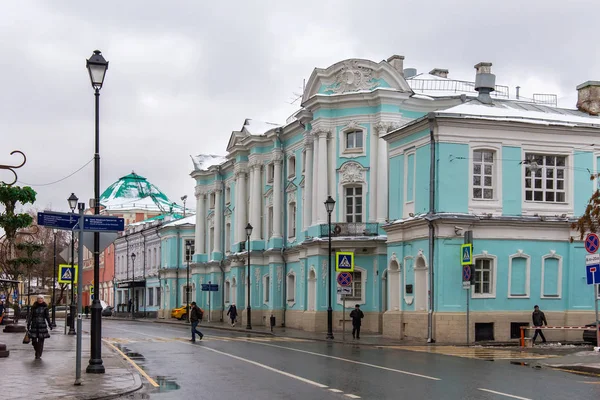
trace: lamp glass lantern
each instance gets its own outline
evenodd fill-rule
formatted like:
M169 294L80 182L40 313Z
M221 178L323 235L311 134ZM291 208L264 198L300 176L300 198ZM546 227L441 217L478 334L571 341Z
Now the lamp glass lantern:
M86 64L86 68L88 69L92 86L94 89L98 90L102 87L106 72L107 71L109 62L105 60L102 54L99 50L95 50L92 56L87 60Z
M70 208L73 213L74 211L77 206L78 200L77 196L73 193L72 193L67 200Z
M247 236L251 236L253 229L252 225L249 222L245 228L246 234Z
M329 195L327 199L324 203L326 209L328 213L329 213L333 212L335 205L335 200L330 196Z

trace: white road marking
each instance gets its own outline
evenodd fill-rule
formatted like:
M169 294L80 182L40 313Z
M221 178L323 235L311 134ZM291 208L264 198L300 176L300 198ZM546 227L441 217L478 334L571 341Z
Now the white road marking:
M528 398L513 395L496 391L491 390L482 388L478 388L478 390L479 390L495 394L503 396L521 400L533 400Z
M362 397L352 394L345 394L345 396L350 398L357 399L361 398Z
M207 347L199 347L200 349L210 351L242 361L249 363L279 374L286 376L317 387L322 388L327 388L327 386L319 383L296 375L283 371L277 369L257 362L214 349Z
M259 342L247 342L259 345L272 347L284 349L313 355L342 361L365 366L399 373L412 376L433 380L439 381L442 379L434 377L411 372L385 367L378 365L356 361L339 357L322 354L283 346L270 344Z
M331 389L327 389L330 391L336 393L343 393L343 391L342 390L330 388Z

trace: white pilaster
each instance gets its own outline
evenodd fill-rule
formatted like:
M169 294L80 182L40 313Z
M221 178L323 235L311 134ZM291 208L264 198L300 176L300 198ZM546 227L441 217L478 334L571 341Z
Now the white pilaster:
M367 200L369 204L369 215L368 222L374 222L377 220L378 212L378 205L377 200L379 196L378 187L378 183L379 179L378 174L378 151L379 133L382 123L372 124L370 134L370 155L369 176L370 178L368 182L369 188L369 194Z
M281 149L274 149L272 158L274 165L273 199L273 238L282 238L282 204L283 200L282 177L282 169L283 155Z
M318 150L318 168L319 172L318 177L318 184L317 188L318 192L317 199L317 217L317 223L322 224L327 222L327 213L324 205L323 204L327 198L327 184L328 180L327 159L327 140L329 135L329 131L319 131L318 134L319 139Z
M205 254L205 240L206 236L205 234L206 212L205 194L198 186L196 189L196 197L197 201L196 208L196 218L195 241L195 254Z
M389 125L385 124L378 124L377 129L378 150L377 161L377 216L376 221L379 223L384 223L388 217L388 192L387 188L388 178L388 147L387 142L383 139L381 137L386 134Z
M254 173L252 187L252 192L253 197L251 200L252 214L252 218L251 223L253 227L252 235L250 240L257 241L261 240L261 231L262 227L261 220L262 198L262 187L261 165L258 161L253 164L254 169Z
M246 174L245 170L240 167L236 172L236 181L235 226L235 243L243 242L246 240L245 227L248 222L247 211L247 197Z
M311 134L307 132L304 145L305 149L305 163L304 168L305 172L304 193L303 229L307 229L312 224L313 188L313 139Z
M221 202L222 190L219 186L215 191L215 204L214 227L214 237L213 239L214 247L212 251L216 253L222 253L221 234L222 227L223 223L223 211ZM220 181L216 183L220 186Z
M311 203L312 201L311 212L311 226L317 224L317 211L318 205L317 201L318 195L318 166L315 165L315 163L318 159L318 152L319 146L318 137L315 133L314 140L314 149L313 153L314 155L313 159L312 174L312 196Z

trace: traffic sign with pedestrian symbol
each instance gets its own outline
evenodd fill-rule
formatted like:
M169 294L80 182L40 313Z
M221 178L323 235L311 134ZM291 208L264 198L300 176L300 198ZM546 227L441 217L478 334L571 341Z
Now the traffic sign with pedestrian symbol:
M471 265L472 263L472 253L473 245L469 243L470 244L465 244L461 245L461 265Z
M336 252L336 272L354 272L354 252Z
M74 265L73 269L70 264L61 264L59 266L58 279L57 279L59 283L68 284L72 283L77 284L77 277L78 265Z

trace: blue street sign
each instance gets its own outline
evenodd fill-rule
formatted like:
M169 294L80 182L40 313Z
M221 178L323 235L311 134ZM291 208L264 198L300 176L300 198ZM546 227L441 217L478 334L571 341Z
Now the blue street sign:
M202 284L201 287L201 291L218 291L218 284Z
M65 213L49 212L38 212L37 217L37 221L38 225L61 229L72 230L77 224L78 220L78 216L74 214Z
M598 236L594 233L591 233L586 236L585 241L585 248L588 253L593 254L597 252L600 245L600 240Z
M119 217L105 216L93 215L95 216L84 216L84 230L90 231L117 232L124 230L124 219Z
M596 284L600 284L600 264L595 264L597 265L588 265L586 266L586 270L587 284L590 285Z

